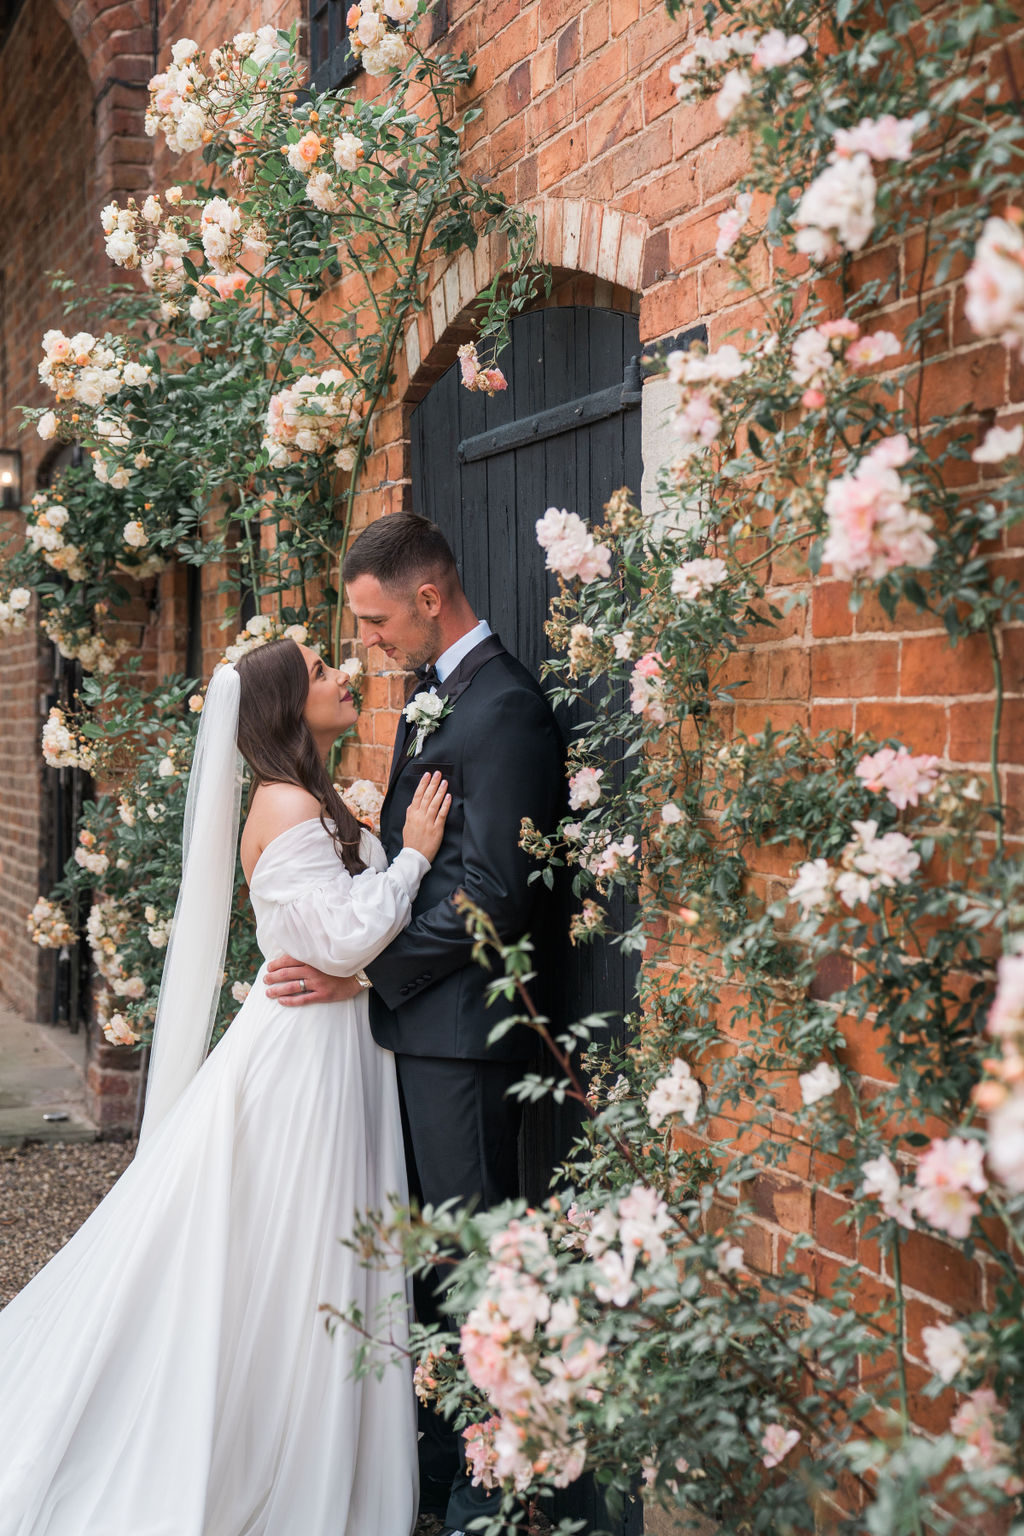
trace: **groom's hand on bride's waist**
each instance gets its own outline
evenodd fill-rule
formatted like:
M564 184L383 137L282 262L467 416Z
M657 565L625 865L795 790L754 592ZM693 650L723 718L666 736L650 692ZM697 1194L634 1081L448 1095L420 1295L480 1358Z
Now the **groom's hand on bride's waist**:
M266 994L285 1006L299 1007L307 1004L346 1001L358 996L363 987L357 977L342 977L326 974L288 956L282 956L267 962Z

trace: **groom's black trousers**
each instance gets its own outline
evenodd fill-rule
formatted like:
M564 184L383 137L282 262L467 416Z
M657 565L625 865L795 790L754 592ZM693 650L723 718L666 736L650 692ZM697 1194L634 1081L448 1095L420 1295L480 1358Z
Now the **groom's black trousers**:
M396 1059L411 1196L425 1206L456 1198L460 1204L483 1210L519 1194L518 1145L521 1104L505 1096L511 1085L521 1080L527 1068L523 1062L489 1061L397 1055ZM459 1438L439 1415L420 1409L420 1467L425 1497L434 1485L446 1488L455 1481L448 1513L449 1523L457 1526L486 1511L495 1498L469 1486L459 1456ZM442 1277L436 1274L414 1284L415 1312L420 1323L447 1322L442 1315L435 1292Z

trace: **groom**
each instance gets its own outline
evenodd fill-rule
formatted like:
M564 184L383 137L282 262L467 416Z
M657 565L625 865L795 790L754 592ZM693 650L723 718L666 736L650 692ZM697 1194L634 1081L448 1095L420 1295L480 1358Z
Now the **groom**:
M485 1042L503 1012L484 1001L490 973L472 959L473 942L452 898L461 889L490 916L504 941L518 940L531 926L539 883L528 885L529 861L518 846L521 818L528 817L545 832L555 825L562 796L563 756L559 732L540 686L473 612L461 587L453 555L440 529L420 516L404 513L383 517L360 534L345 557L342 576L363 644L382 648L393 665L418 672L412 696L418 723L400 720L381 818L382 839L390 859L400 850L405 813L423 772L438 769L446 777L453 800L441 848L420 888L410 924L367 970L373 989L369 998L371 1028L378 1044L394 1052L401 1095L411 1192L426 1205L452 1199L484 1209L518 1193L517 1141L521 1110L507 1090L520 1079L534 1042L522 1029L510 1032L490 1049ZM501 1498L470 1485L455 1436L437 1415L421 1416L421 1512L441 1514L452 1533L497 1508ZM324 975L284 958L271 964L274 995L297 1005L355 995L357 983ZM429 1286L415 1297L421 1322L438 1316Z

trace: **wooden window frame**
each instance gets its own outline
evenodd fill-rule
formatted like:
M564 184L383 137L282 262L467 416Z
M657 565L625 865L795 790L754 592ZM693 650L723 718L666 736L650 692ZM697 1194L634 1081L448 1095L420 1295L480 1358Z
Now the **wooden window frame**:
M310 88L319 91L336 89L350 82L358 74L360 66L349 45L349 33L345 17L353 0L308 0L307 14L310 66Z
M308 0L307 9L310 67L310 88L319 91L337 89L351 82L359 73L361 65L350 49L346 14L354 0ZM437 42L448 32L450 23L448 0L435 0L430 16L429 45Z

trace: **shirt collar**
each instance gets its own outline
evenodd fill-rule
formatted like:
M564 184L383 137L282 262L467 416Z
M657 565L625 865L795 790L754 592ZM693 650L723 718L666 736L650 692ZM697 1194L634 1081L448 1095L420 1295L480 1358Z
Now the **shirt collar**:
M455 642L438 658L434 665L440 684L445 681L469 652L492 632L486 620L480 620L474 627Z

